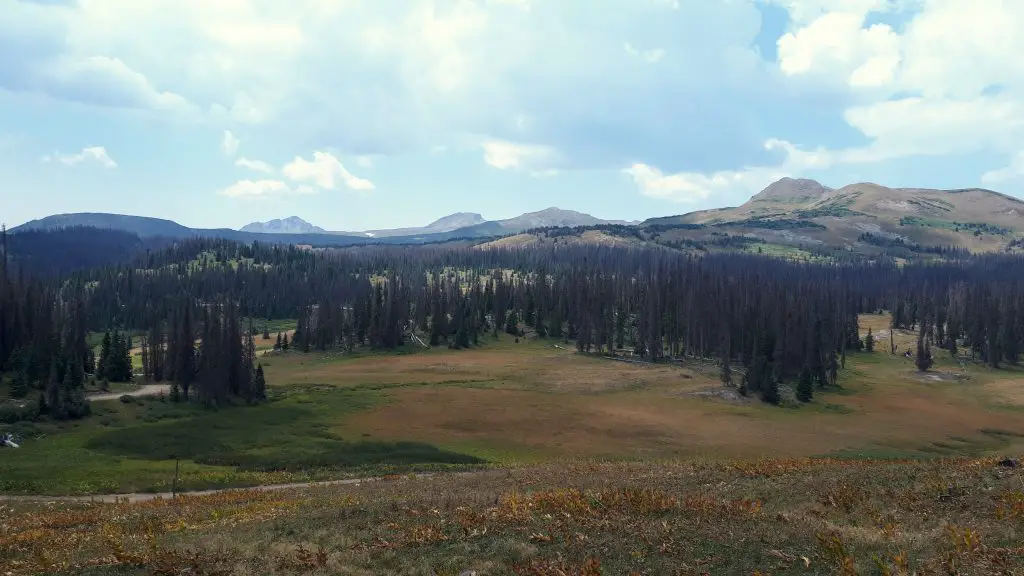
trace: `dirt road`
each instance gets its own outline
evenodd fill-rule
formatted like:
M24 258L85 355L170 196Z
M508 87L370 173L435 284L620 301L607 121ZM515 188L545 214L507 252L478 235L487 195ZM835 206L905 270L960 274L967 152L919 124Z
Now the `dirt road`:
M88 400L93 401L114 400L118 399L122 396L126 395L134 397L151 396L158 395L162 393L167 394L170 392L170 385L166 384L146 384L135 390L129 391L92 394L87 395Z
M173 492L162 492L160 493L142 493L104 494L76 496L16 495L0 496L0 501L65 502L129 503L134 502L144 502L156 499L170 499L174 497ZM336 485L354 485L397 478L396 477L370 477L302 483L277 484L247 487L238 487L182 492L177 493L177 496L199 496L232 491L249 490L269 491L320 487ZM400 478L420 478L433 476L429 473L402 475ZM468 474L473 472L454 472L448 474Z

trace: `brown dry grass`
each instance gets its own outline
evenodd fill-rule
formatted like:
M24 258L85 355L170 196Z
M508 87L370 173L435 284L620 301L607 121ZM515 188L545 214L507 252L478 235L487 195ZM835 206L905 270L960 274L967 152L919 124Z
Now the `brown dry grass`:
M505 388L581 394L606 392L633 387L664 384L677 384L683 379L683 371L667 366L650 367L583 357L571 351L553 348L550 343L523 340L520 344L512 344L506 335L504 341L481 348L454 352L439 350L428 353L327 360L321 357L292 354L274 360L266 367L268 379L276 385L305 384L324 384L340 386L380 386L425 383L474 383Z
M498 461L533 461L562 457L671 457L693 455L722 457L819 455L837 451L871 453L977 453L1011 446L1024 436L1024 412L1001 410L996 421L992 412L1007 401L995 392L1014 389L1005 379L1014 375L972 368L971 381L922 382L909 359L890 356L884 340L873 355L851 355L842 378L844 393L821 393L812 405L791 409L697 397L693 392L721 387L717 381L701 373L673 366L643 366L584 356L537 342L514 344L506 339L475 350L329 360L296 354L275 360L267 367L268 379L277 385L312 384L378 389L385 399L374 408L340 419L334 427L344 436L391 440L416 440ZM888 329L887 316L864 316L864 334L869 325L876 333ZM901 347L915 338L911 333L896 332ZM993 436L981 431L996 428L1011 434ZM940 369L954 368L948 359L940 361Z
M455 575L470 568L482 576L522 574L545 575L586 574L915 574L1010 575L1024 572L1024 552L1018 535L1024 527L1024 478L1020 469L1004 468L991 458L896 462L815 460L755 460L720 462L564 464L416 478L397 478L360 485L273 492L244 491L137 504L99 505L78 503L18 504L0 509L0 572L18 576L42 572L103 575L182 574L278 574Z
M986 383L983 388L985 392L997 400L1007 404L1019 407L1024 407L1024 380L1014 379L1008 379L1006 380L998 380Z

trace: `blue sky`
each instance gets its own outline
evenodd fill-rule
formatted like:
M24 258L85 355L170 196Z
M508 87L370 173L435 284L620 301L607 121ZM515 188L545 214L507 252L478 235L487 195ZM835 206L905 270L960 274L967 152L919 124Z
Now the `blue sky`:
M0 219L10 226L53 213L91 211L158 216L196 227L239 227L253 221L296 215L327 229L350 230L421 225L448 213L470 210L493 220L557 205L611 219L639 219L740 203L780 176L811 177L833 187L866 180L892 186L953 188L981 186L1024 197L1024 34L1024 3L999 0L171 0L0 0L0 211Z

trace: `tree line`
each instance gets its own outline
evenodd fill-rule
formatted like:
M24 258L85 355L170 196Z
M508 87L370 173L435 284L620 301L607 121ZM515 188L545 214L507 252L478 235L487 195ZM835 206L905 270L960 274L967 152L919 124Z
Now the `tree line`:
M55 280L3 273L0 361L38 386L49 377L55 357L60 380L70 364L74 384L78 357L87 365L83 334L112 329L141 333L142 372L147 380L172 382L174 397L216 406L234 401L255 402L265 397L265 383L252 346L253 329L240 319L298 319L290 350L395 349L411 342L465 349L502 335L556 339L584 353L627 355L650 362L714 359L721 368L721 379L745 393L778 403L781 383L794 383L800 399L810 399L815 389L837 385L847 355L874 345L859 337L857 315L889 308L895 327L920 331L921 358L931 358L931 349L961 350L994 366L1018 362L1024 343L1024 259L1012 256L979 256L941 263L897 265L884 257L872 262L803 263L745 254L685 254L664 247L644 249L579 244L481 250L463 246L381 246L316 249L192 238L140 255L131 262L68 273ZM18 309L17 330L5 311Z

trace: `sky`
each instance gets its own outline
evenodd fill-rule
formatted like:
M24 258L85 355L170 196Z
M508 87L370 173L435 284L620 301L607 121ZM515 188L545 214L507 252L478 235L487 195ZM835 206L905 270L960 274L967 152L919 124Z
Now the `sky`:
M494 220L555 206L628 221L741 203L782 176L813 178L834 188L864 180L894 187L989 188L1024 198L1024 44L1024 0L0 0L0 220L10 226L54 213L107 212L168 218L190 227L232 227L295 215L329 230L358 230L422 225L452 212L475 212Z

